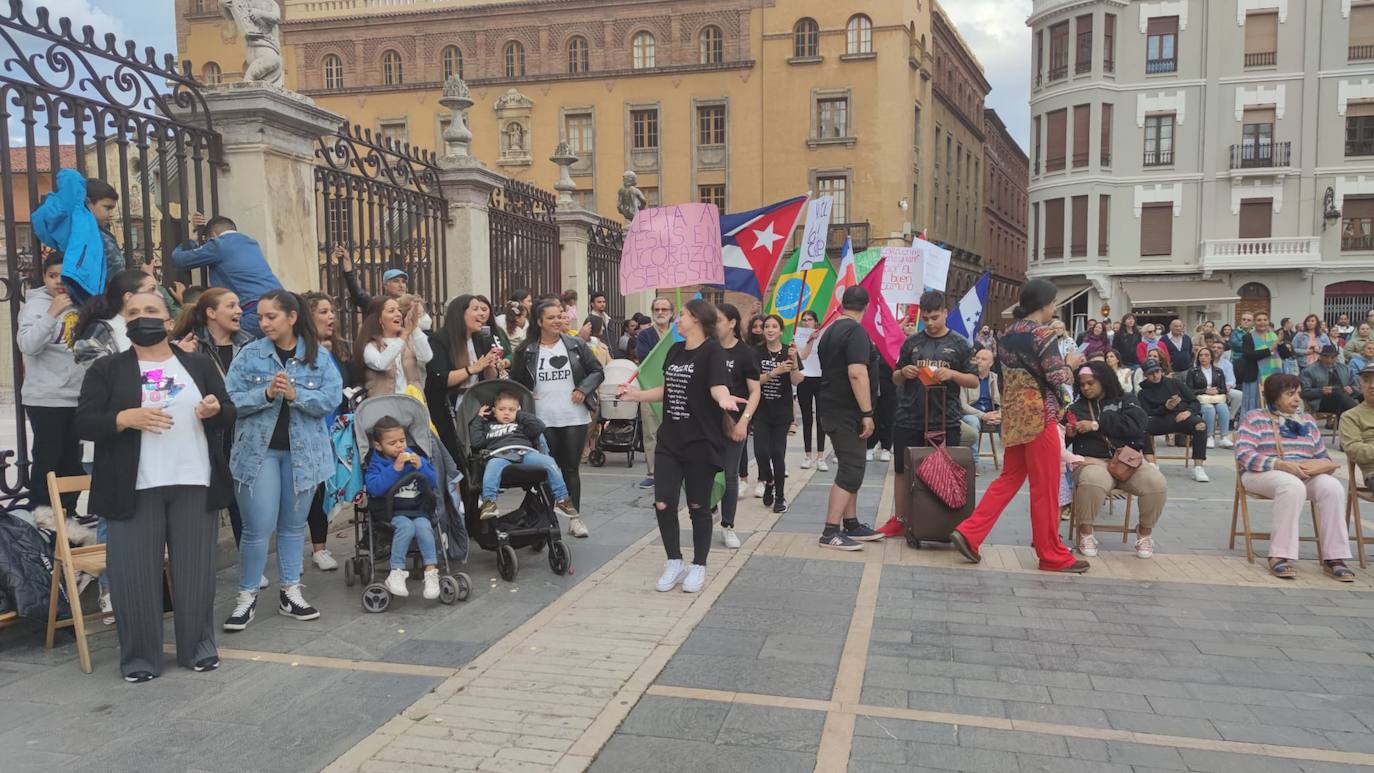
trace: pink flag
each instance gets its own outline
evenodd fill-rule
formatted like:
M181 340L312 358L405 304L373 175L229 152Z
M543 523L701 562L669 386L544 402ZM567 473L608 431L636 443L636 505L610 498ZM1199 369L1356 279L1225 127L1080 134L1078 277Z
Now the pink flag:
M882 293L882 285L885 268L885 259L881 259L859 284L869 292L869 305L861 321L862 326L871 336L879 351L890 367L895 367L905 336L897 320Z

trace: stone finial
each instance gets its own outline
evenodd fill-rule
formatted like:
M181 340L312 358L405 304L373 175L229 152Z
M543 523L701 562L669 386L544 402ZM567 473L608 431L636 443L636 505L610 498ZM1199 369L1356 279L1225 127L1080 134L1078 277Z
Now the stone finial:
M459 77L455 75L445 79L442 96L438 101L442 106L450 111L450 123L443 133L445 164L454 166L475 165L480 163L470 155L470 146L472 134L466 122L466 111L474 105L467 84Z
M579 159L566 141L559 141L550 160L559 166L559 178L553 187L559 193L557 203L560 208L569 208L575 205L572 192L576 190L576 185L571 177L570 168Z

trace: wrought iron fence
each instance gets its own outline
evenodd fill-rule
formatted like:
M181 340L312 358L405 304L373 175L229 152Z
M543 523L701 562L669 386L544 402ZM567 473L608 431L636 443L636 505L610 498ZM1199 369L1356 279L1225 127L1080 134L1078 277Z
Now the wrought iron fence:
M529 288L534 294L560 292L559 252L559 232L554 217L556 207L554 195L530 184L508 179L503 186L492 191L489 203L490 247L493 303L501 303L514 288Z
M335 257L335 247L343 246L364 294L380 294L383 274L390 269L400 269L408 275L409 292L421 297L438 325L447 291L445 251L447 204L442 197L435 158L430 152L373 135L372 130L345 123L336 134L318 139L314 174L317 205L318 258L323 291L335 299L339 314L339 329L350 338L363 311L351 296L344 275L345 264Z
M607 311L611 320L605 335L605 341L613 343L619 340L626 315L625 300L620 291L619 280L620 261L624 239L623 227L618 223L606 218L601 218L589 227L588 268L588 293L599 292L605 293L607 301Z
M110 226L130 266L155 263L186 235L191 211L218 211L217 180L222 151L205 100L187 62L178 66L172 54L160 59L151 47L140 52L134 41L119 42L111 33L99 38L89 25L75 31L69 18L54 18L45 7L26 7L21 0L10 0L0 12L0 113L6 128L0 135L0 164L5 270L0 280L9 328L0 385L20 391L24 374L15 339L19 307L26 281L36 283L36 269L44 250L33 236L29 215L56 186L57 171L65 167L107 182L119 193L119 205ZM17 499L29 486L28 430L18 407L13 412L17 448L0 450L0 504Z

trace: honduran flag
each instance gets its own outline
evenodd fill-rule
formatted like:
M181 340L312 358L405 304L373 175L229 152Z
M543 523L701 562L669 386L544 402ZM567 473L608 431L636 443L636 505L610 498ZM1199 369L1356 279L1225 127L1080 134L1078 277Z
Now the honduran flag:
M801 216L808 199L804 195L751 211L735 214L722 214L720 223L722 237L725 289L746 293L757 298L762 299L787 242Z
M980 328L990 284L990 272L984 272L961 300L956 309L957 313L949 315L948 327L971 341Z

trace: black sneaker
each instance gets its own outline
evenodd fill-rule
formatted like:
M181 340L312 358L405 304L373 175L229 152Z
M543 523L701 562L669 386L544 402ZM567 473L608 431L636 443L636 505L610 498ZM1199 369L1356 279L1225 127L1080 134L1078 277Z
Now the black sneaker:
M220 665L220 659L216 656L212 656L203 659L193 664L192 670L199 673L210 672L218 669Z
M787 512L788 508L788 504L784 497L778 496L774 501L772 506L773 512L779 514Z
M836 531L829 534L823 533L819 540L819 545L824 548L834 549L844 551L858 551L863 549L863 545L851 539L842 532Z
M320 613L306 602L301 593L302 585L298 584L280 590L279 614L303 621L313 620L320 617Z
M762 498L762 502L765 507L769 507L773 505L775 500L773 487L772 484L765 484L764 491Z
M843 533L850 539L861 542L872 541L876 541L884 539L884 535L873 529L867 524L858 523L853 526L846 526Z
M243 631L254 618L256 603L256 594L251 592L239 591L237 598L236 606L223 625L225 631Z
M144 683L150 681L156 677L151 672L145 671L139 671L128 674L123 677L126 682L133 683Z

